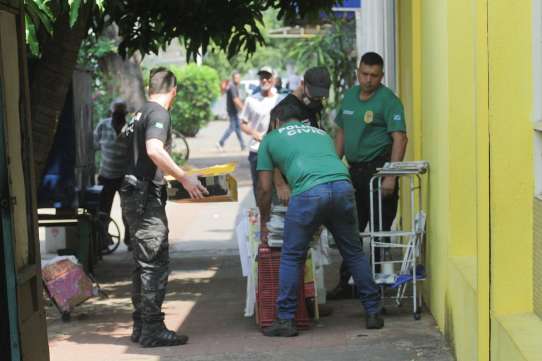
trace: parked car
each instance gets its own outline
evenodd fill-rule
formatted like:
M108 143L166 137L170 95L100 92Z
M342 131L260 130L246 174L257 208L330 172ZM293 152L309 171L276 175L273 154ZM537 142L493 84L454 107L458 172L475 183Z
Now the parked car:
M260 85L260 84L259 80L253 79L249 80L241 80L240 89L240 94L243 99L253 94L255 89Z

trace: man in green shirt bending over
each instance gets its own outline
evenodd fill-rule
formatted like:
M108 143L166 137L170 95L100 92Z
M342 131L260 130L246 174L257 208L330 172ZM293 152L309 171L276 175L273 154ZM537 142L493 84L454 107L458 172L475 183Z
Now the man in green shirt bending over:
M258 179L257 198L261 216L261 229L262 241L266 242L268 233L266 225L270 215L273 169L278 168L285 176L292 190L284 225L284 241L281 254L279 280L279 295L277 301L278 317L271 326L263 330L264 335L286 337L298 335L294 319L297 305L297 293L300 276L310 240L318 227L324 224L333 235L341 254L352 274L359 291L358 296L366 311L366 327L370 329L383 328L384 322L380 315L380 301L379 290L373 280L367 257L363 255L359 240L354 192L347 169L337 156L332 139L323 130L302 124L303 116L297 108L285 105L278 112L272 131L265 136L258 151Z

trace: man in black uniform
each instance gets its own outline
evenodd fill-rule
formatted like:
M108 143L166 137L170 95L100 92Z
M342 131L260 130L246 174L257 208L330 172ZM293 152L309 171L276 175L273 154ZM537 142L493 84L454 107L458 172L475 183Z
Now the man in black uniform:
M136 267L133 274L132 303L134 307L132 341L138 342L144 347L172 346L187 343L188 337L166 329L164 323L164 314L160 311L165 295L169 271L168 226L165 210L167 195L164 174L170 174L178 180L193 198L201 198L207 191L201 184L196 176L190 176L177 166L170 156L171 142L171 124L169 112L176 96L177 82L173 73L165 68L157 68L150 71L149 90L149 99L123 131L127 139L129 156L129 166L120 191L122 212L129 224L130 237Z
M302 116L300 120L303 124L312 126L321 129L321 112L323 108L322 100L329 96L329 89L331 82L329 73L325 67L320 66L308 69L305 73L303 80L297 88L278 103L272 110L270 116L270 128L278 120L281 110L285 108L294 109ZM283 204L287 204L290 197L290 188L278 170L274 171L273 179L278 198Z

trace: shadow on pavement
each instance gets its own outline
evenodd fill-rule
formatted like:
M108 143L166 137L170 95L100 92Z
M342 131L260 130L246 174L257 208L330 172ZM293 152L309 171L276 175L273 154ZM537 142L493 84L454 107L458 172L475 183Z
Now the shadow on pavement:
M337 301L331 304L336 309L332 316L323 320L298 337L286 339L263 337L253 319L243 317L245 297L245 281L241 275L238 256L191 257L187 255L173 258L171 264L172 270L164 309L168 326L190 336L189 344L183 346L166 348L144 349L130 342L131 322L130 286L131 266L130 255L125 253L106 260L100 265L97 274L110 298L106 300L90 300L76 309L71 322L62 324L55 309L48 308L49 333L52 361L72 360L76 352L78 361L96 360L278 360L359 360L361 354L368 360L451 360L443 340L430 316L425 313L422 321L414 322L408 309L390 309L386 318L386 328L378 331L368 331L363 328L362 310L357 300ZM334 254L334 266L329 269L334 272L339 257Z

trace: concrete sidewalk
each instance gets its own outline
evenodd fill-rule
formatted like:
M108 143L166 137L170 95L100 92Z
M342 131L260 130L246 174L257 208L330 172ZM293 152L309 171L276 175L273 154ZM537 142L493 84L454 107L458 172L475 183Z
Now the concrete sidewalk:
M102 281L102 286L109 295L109 299L89 301L77 308L70 323L62 323L54 309L48 311L49 336L52 361L60 361L133 360L312 360L316 361L325 360L402 360L447 361L452 359L430 315L424 314L421 321L414 321L408 309L389 308L385 329L370 332L364 328L362 310L357 300L334 301L330 303L334 308L334 313L297 337L288 339L263 337L253 319L243 317L245 286L237 256L195 256L189 253L174 257L171 266L172 270L164 309L168 327L190 336L189 344L183 346L167 348L143 349L129 341L131 321L130 287L131 259L127 253L119 253L108 258L101 263L96 276Z
M167 210L171 228L170 239L172 252L171 273L164 309L168 327L190 336L189 344L179 347L144 349L130 342L131 322L130 286L133 261L130 254L122 247L97 265L96 276L110 298L89 300L74 311L71 322L63 323L56 310L50 306L47 308L51 361L142 360L172 361L251 360L310 360L314 361L363 360L401 360L449 361L453 359L431 316L425 312L421 321L414 321L407 304L403 309L389 306L384 329L376 331L365 330L362 310L358 300L333 301L334 313L297 337L288 339L263 337L252 318L243 317L246 282L241 273L234 232L236 222L243 209L254 205L248 168L247 154L236 151L237 140L231 138L226 153L219 153L213 146L227 126L227 122L213 122L190 141L192 164L198 167L237 160L239 167L235 175L239 180L240 202L208 204L168 204ZM326 271L327 287L335 284L340 256L333 251L333 263ZM119 212L117 204L113 216L118 218Z

